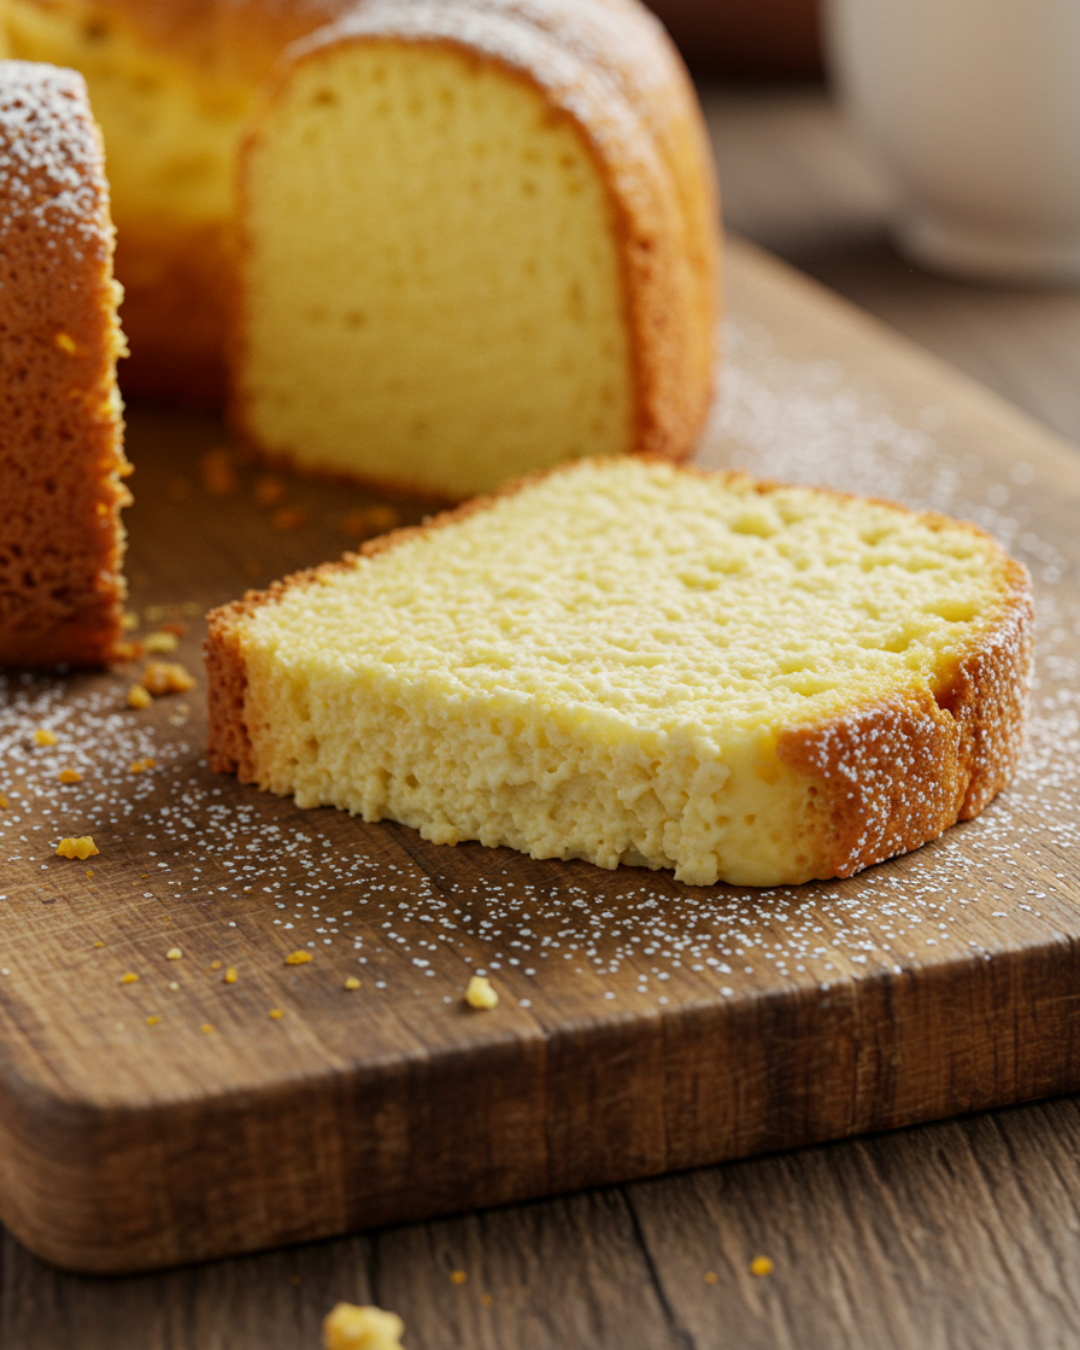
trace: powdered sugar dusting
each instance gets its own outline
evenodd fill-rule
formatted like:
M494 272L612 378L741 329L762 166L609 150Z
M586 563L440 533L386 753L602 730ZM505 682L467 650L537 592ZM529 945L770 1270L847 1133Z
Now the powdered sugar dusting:
M103 258L107 256L111 232L100 142L88 111L85 81L77 73L42 64L19 61L1 61L0 68L0 238L30 227L44 236L45 259L60 235ZM63 259L57 255L53 265L62 265Z
M1077 927L1070 861L1080 843L1080 608L1067 532L1046 533L1038 473L985 452L977 462L933 409L907 420L883 400L852 387L839 367L775 357L765 338L735 327L728 337L727 399L713 430L707 457L771 476L868 490L977 520L1013 548L1034 572L1037 591L1037 667L1027 745L1014 783L979 816L913 854L870 869L847 881L759 891L679 886L669 875L628 868L610 875L584 864L540 863L476 845L439 849L398 825L367 826L331 810L307 811L210 773L202 761L202 703L192 694L189 713L163 703L151 722L124 708L127 678L8 677L0 710L0 837L0 889L13 921L0 924L0 967L10 971L0 989L10 995L40 960L33 930L55 912L31 902L60 895L75 946L101 932L106 963L91 967L67 997L90 1008L116 983L108 946L121 934L148 947L162 946L158 924L168 921L169 940L234 960L244 942L276 969L284 949L305 949L318 957L305 971L336 981L347 971L361 975L363 1000L409 996L436 1009L458 1004L471 972L488 973L510 1004L545 1023L558 1021L566 995L595 1002L596 1016L796 986L815 987L936 962L987 959L1019 942L1048 941ZM86 927L84 866L53 858L61 836L91 833L103 851L86 870L110 867L127 879L113 914ZM170 976L163 968L116 995L157 1014ZM188 1019L201 1021L229 991L215 984ZM39 725L57 733L57 747L37 747L32 734ZM61 788L57 771L69 765L82 771L82 782ZM150 757L157 763L145 773L131 774L130 763Z

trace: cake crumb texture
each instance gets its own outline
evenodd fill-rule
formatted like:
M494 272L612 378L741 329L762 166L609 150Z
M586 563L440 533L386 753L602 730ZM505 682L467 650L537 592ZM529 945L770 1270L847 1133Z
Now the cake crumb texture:
M975 527L881 502L626 459L585 462L437 519L433 527L388 535L345 562L308 573L212 614L209 653L212 764L307 806L334 804L372 821L393 818L444 844L470 839L549 857L672 868L682 882L774 885L844 875L919 845L983 807L1009 778L1019 753L1030 665L1032 609L1027 572Z
M343 1302L337 1304L323 1321L323 1350L402 1350L400 1338L404 1330L404 1322L396 1314L371 1306L359 1306Z
M121 406L115 382L116 361L124 346L117 318L118 288L112 278L113 232L100 136L89 110L83 79L73 72L16 61L0 61L0 567L0 666L100 665L113 657L121 631L123 594L121 507L130 500L121 479L130 470L123 455Z
M256 113L242 153L238 309L232 358L234 420L243 436L269 458L455 501L570 458L643 452L683 459L692 448L710 402L713 378L718 211L707 141L692 86L661 28L636 2L588 0L369 0L286 52L264 107Z

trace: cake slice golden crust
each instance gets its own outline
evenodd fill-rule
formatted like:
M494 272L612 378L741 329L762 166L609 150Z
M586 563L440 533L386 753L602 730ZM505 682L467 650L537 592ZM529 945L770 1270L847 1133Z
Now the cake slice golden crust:
M123 594L121 507L130 499L120 479L129 469L123 454L121 407L115 381L116 359L123 345L116 314L119 291L112 278L113 235L101 143L80 75L46 66L6 60L0 63L0 374L3 408L0 430L0 666L96 665L108 661L119 637Z
M546 856L670 868L685 882L772 885L841 876L918 846L980 810L1009 779L1019 755L1031 655L1032 606L1027 572L975 527L885 503L624 458L570 466L369 545L361 554L296 577L211 614L208 647L212 766L309 805L333 804L373 820L393 817L439 843L472 838Z
M523 473L584 455L651 452L680 460L690 451L710 403L714 357L718 207L704 130L690 83L658 23L627 0L370 0L288 49L244 148L241 183L240 300L232 358L234 420L244 438L269 457L455 500L489 489Z

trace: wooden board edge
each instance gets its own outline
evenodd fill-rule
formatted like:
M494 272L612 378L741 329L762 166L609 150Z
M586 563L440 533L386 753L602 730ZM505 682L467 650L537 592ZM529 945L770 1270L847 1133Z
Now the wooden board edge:
M294 1083L273 1093L191 1100L183 1110L111 1111L5 1078L0 1083L0 1215L23 1244L51 1265L100 1276L148 1270L558 1194L935 1119L1080 1089L1080 1040L1073 1002L1060 994L1080 981L1080 948L1064 941L893 974L876 971L851 986L799 987L757 999L678 1006L661 1018L630 1017L480 1053L414 1060L406 1066L315 1076L304 1093Z

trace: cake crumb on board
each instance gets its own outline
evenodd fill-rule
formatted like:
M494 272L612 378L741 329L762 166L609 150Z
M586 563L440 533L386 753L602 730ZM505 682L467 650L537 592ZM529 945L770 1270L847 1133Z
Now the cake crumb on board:
M84 861L90 857L99 855L99 850L91 836L83 836L79 837L66 837L59 842L55 851L57 856Z
M404 1330L404 1323L398 1315L373 1306L360 1306L341 1302L325 1317L323 1325L323 1350L402 1350L400 1339Z
M471 978L465 993L465 1000L469 1007L479 1010L490 1010L497 1006L499 1000L498 995L488 979L479 975L475 975Z

